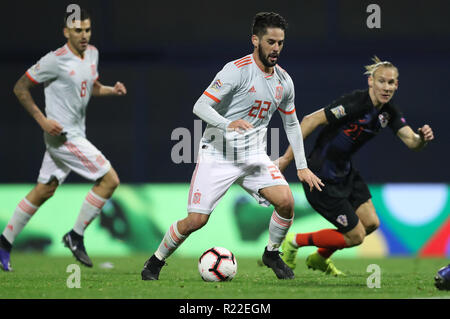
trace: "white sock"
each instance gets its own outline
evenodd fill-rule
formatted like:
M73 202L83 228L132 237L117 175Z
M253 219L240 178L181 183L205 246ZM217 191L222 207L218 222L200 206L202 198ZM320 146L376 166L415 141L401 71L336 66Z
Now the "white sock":
M160 260L164 260L170 256L187 237L188 236L182 235L178 232L177 225L178 221L171 225L169 229L166 233L156 252L155 251L155 256Z
M278 215L275 209L270 220L269 229L269 239L267 247L267 250L271 251L278 250L290 227L293 221L293 218L289 219L284 218Z
M22 230L39 207L34 205L25 198L17 205L17 206L12 216L4 230L3 235L8 241L8 242L12 244L17 236Z
M73 229L76 233L82 236L84 235L84 232L88 225L100 214L101 210L105 203L107 199L105 199L96 194L91 190L90 190L85 199L81 207L81 209Z

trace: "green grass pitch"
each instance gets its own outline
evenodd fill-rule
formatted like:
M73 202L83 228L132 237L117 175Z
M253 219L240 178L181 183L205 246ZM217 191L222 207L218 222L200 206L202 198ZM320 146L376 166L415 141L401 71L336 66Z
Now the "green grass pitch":
M439 268L448 264L448 259L390 258L366 259L334 259L336 266L348 275L344 277L331 277L319 272L306 269L303 259L298 259L298 265L295 271L296 278L292 280L278 280L269 268L258 266L256 258L238 258L238 271L236 277L230 282L215 283L202 281L198 273L196 259L173 256L167 260L168 265L163 268L159 281L142 281L140 275L143 265L148 255L134 255L127 257L93 257L94 268L80 267L80 288L69 288L67 284L68 278L74 273L66 271L69 264L79 264L71 257L55 257L38 254L12 253L13 273L0 272L0 298L18 299L185 299L326 299L355 298L359 299L424 298L450 298L450 291L439 291L434 286L434 276ZM367 266L375 264L381 268L380 288L368 288L367 279L372 273L367 271ZM113 263L113 268L104 268L99 266L107 262Z

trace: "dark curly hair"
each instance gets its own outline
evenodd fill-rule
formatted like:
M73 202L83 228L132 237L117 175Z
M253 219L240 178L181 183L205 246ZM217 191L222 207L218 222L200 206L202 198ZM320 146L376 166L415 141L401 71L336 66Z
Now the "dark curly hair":
M288 26L286 20L280 15L276 13L272 12L260 12L255 15L253 20L252 27L252 35L256 35L261 38L267 32L267 28L279 28L286 32Z

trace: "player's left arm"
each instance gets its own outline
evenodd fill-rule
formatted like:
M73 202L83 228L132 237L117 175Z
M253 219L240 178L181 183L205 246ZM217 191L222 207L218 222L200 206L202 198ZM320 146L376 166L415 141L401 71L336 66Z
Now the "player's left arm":
M108 86L104 85L98 80L97 79L94 83L93 88L93 92L92 92L94 96L120 96L125 95L127 94L127 90L124 84L120 82L115 82L117 83L113 86Z
M420 151L426 146L428 142L434 139L434 135L433 131L429 125L426 124L418 129L416 134L411 127L407 125L401 128L397 131L397 135L409 149L416 151Z

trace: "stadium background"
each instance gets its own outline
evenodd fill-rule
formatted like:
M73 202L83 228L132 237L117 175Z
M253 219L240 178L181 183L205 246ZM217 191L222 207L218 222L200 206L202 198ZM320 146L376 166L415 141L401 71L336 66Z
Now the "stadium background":
M445 124L450 115L448 81L450 73L450 1L361 1L341 0L240 2L178 1L161 3L153 1L98 0L76 2L90 11L93 23L92 42L100 51L100 80L105 84L112 84L119 79L128 87L128 96L121 98L93 98L88 108L87 137L108 157L119 174L122 184L99 218L87 230L87 246L89 254L125 254L135 251L153 252L168 226L175 220L185 216L189 183L195 163L173 163L170 152L178 141L170 139L175 128L185 128L194 133L193 104L224 64L251 52L250 33L251 20L257 11L277 11L290 22L285 45L279 64L289 72L295 83L297 115L301 117L327 104L342 94L367 85L363 68L374 54L397 65L400 71L400 87L395 99L413 129L428 122L435 131L436 140L420 153L411 152L387 130L358 153L354 161L371 187L382 227L360 247L338 252L342 256L379 256L400 254L426 256L450 256L449 144L450 133ZM19 104L12 93L14 82L41 56L65 44L62 34L62 16L69 1L15 1L2 4L4 15L0 23L4 32L0 47L0 97L2 108L0 120L0 230L5 226L19 200L30 190L37 177L44 151L41 130ZM215 211L209 225L193 235L177 254L196 255L213 245L222 245L243 256L259 254L267 239L267 227L271 211L260 207L241 189L233 187ZM17 240L17 249L44 251L51 254L68 254L60 243L61 235L73 225L82 201L91 185L73 173L51 200L42 207ZM296 231L312 231L331 225L310 209L296 180L295 169L291 166L285 175L292 185L296 200L296 218L292 229ZM371 2L381 6L381 29L369 29L366 25L367 7ZM44 106L42 89L34 89L33 94L38 105ZM280 133L280 152L287 147L286 135ZM280 117L275 114L270 127L281 127ZM306 150L311 148L315 133L306 143ZM192 159L195 143L192 139L191 148Z

